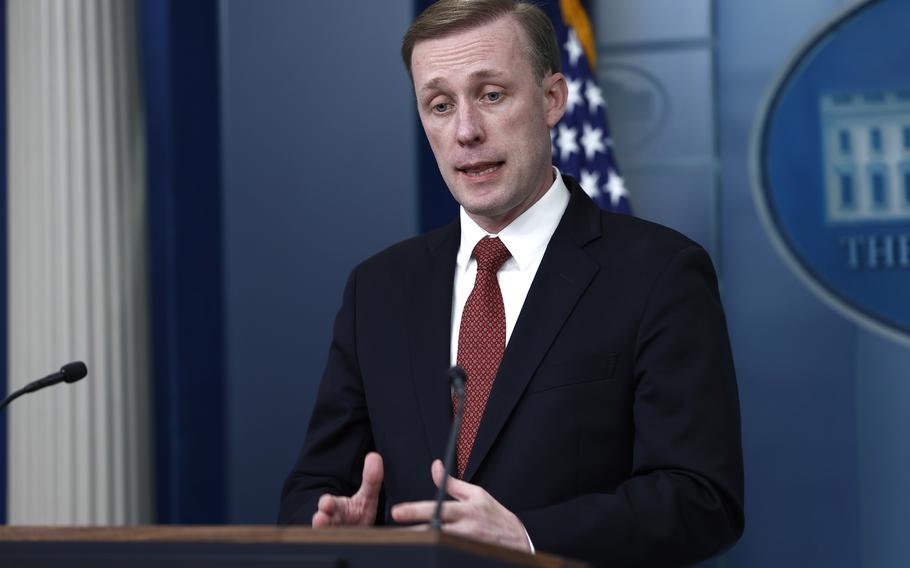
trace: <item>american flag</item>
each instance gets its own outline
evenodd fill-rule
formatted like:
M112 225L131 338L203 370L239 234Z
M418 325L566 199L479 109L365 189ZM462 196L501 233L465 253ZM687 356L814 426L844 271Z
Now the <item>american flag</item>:
M602 209L631 214L628 194L618 170L606 116L606 102L592 72L595 49L589 20L579 0L558 0L560 17L551 17L561 49L561 66L568 85L568 96L565 115L551 132L554 162L561 172L573 176Z

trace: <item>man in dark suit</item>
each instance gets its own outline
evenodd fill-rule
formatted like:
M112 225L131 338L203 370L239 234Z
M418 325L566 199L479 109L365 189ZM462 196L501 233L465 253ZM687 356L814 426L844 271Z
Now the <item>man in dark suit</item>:
M456 361L468 371L465 427L458 443L458 477L448 481L452 501L444 509L442 529L522 550L544 550L605 565L685 565L710 556L733 544L743 530L743 490L738 397L726 328L711 261L699 246L671 230L633 218L601 212L573 180L552 169L549 131L563 115L567 94L552 26L538 9L508 0L444 0L425 11L406 33L402 51L413 80L419 114L446 184L462 207L459 220L444 228L396 245L356 266L346 286L326 369L301 455L284 486L279 522L310 523L315 527L429 522L433 496L444 475L440 461L453 411L445 369Z

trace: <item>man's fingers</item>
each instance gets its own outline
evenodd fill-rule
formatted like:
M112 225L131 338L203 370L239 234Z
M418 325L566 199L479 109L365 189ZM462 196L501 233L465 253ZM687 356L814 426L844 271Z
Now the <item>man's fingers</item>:
M456 521L445 521L444 530L446 533L473 538L477 540L483 540L483 535L476 532L476 526L466 522L463 518ZM401 527L397 527L393 530L415 532L420 532L429 530L430 526L428 523L420 523ZM442 510L445 512L445 505Z
M436 506L435 501L420 501L416 502L402 503L394 506L391 511L392 517L396 522L401 523L430 522L435 512ZM457 502L448 501L443 503L442 512L442 522L452 522L460 518L464 512L464 506Z
M371 452L365 457L363 471L362 484L356 495L367 501L371 501L378 498L382 484L384 472L383 462L379 453L375 452Z
M326 514L321 511L317 511L312 518L311 524L313 528L324 528L332 526L332 520L330 516Z
M443 464L441 460L437 459L432 462L431 467L431 476L435 485L438 487L441 486L445 473L445 469Z
M435 502L431 501L422 501L418 502L414 502L398 504L392 507L391 514L395 521L401 523L427 522L431 519L435 511Z
M329 516L335 514L339 507L338 504L338 498L329 494L323 494L319 499L317 506L318 512L321 512Z
M317 512L314 514L312 522L313 527L317 528L329 526L342 525L349 522L348 516L350 509L350 499L345 497L340 497L329 494L323 494L320 498L317 504Z
M320 528L329 527L340 523L341 517L346 512L346 503L340 498L327 494L323 494L320 498L317 505L317 511L313 515L311 523L314 528Z
M371 452L365 458L364 463L362 484L353 497L341 497L328 494L323 494L317 502L317 512L313 515L311 523L314 528L333 526L360 525L370 525L374 523L377 511L378 496L381 489L383 477L383 465L381 456L375 452Z
M477 487L462 480L449 476L446 490L447 494L459 501L466 500L476 493ZM435 485L440 488L445 476L445 469L441 460L437 459L431 465L431 475Z

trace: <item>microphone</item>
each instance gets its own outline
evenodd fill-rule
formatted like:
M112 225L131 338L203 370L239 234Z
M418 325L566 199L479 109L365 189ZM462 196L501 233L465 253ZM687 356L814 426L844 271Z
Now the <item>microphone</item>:
M450 382L451 389L455 394L457 403L448 441L444 460L445 474L442 483L437 491L435 512L430 522L430 528L437 531L441 531L441 518L443 501L445 497L448 477L452 474L455 458L455 447L462 420L465 395L465 383L467 379L465 371L457 365L450 368L447 374Z
M15 399L21 396L61 382L72 383L84 378L87 374L87 367L82 361L75 361L65 365L57 372L29 384L8 396L0 405L0 409L4 408Z

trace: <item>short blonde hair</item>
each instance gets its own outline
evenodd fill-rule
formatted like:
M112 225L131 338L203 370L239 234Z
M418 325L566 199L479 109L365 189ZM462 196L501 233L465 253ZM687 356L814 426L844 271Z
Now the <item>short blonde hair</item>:
M513 15L527 37L529 61L538 79L543 79L547 74L560 72L560 57L558 44L554 28L549 18L540 8L527 2L511 0L440 0L427 8L416 18L403 37L401 52L404 63L410 76L412 54L416 43L422 40L439 38L457 32L485 25L507 15Z

